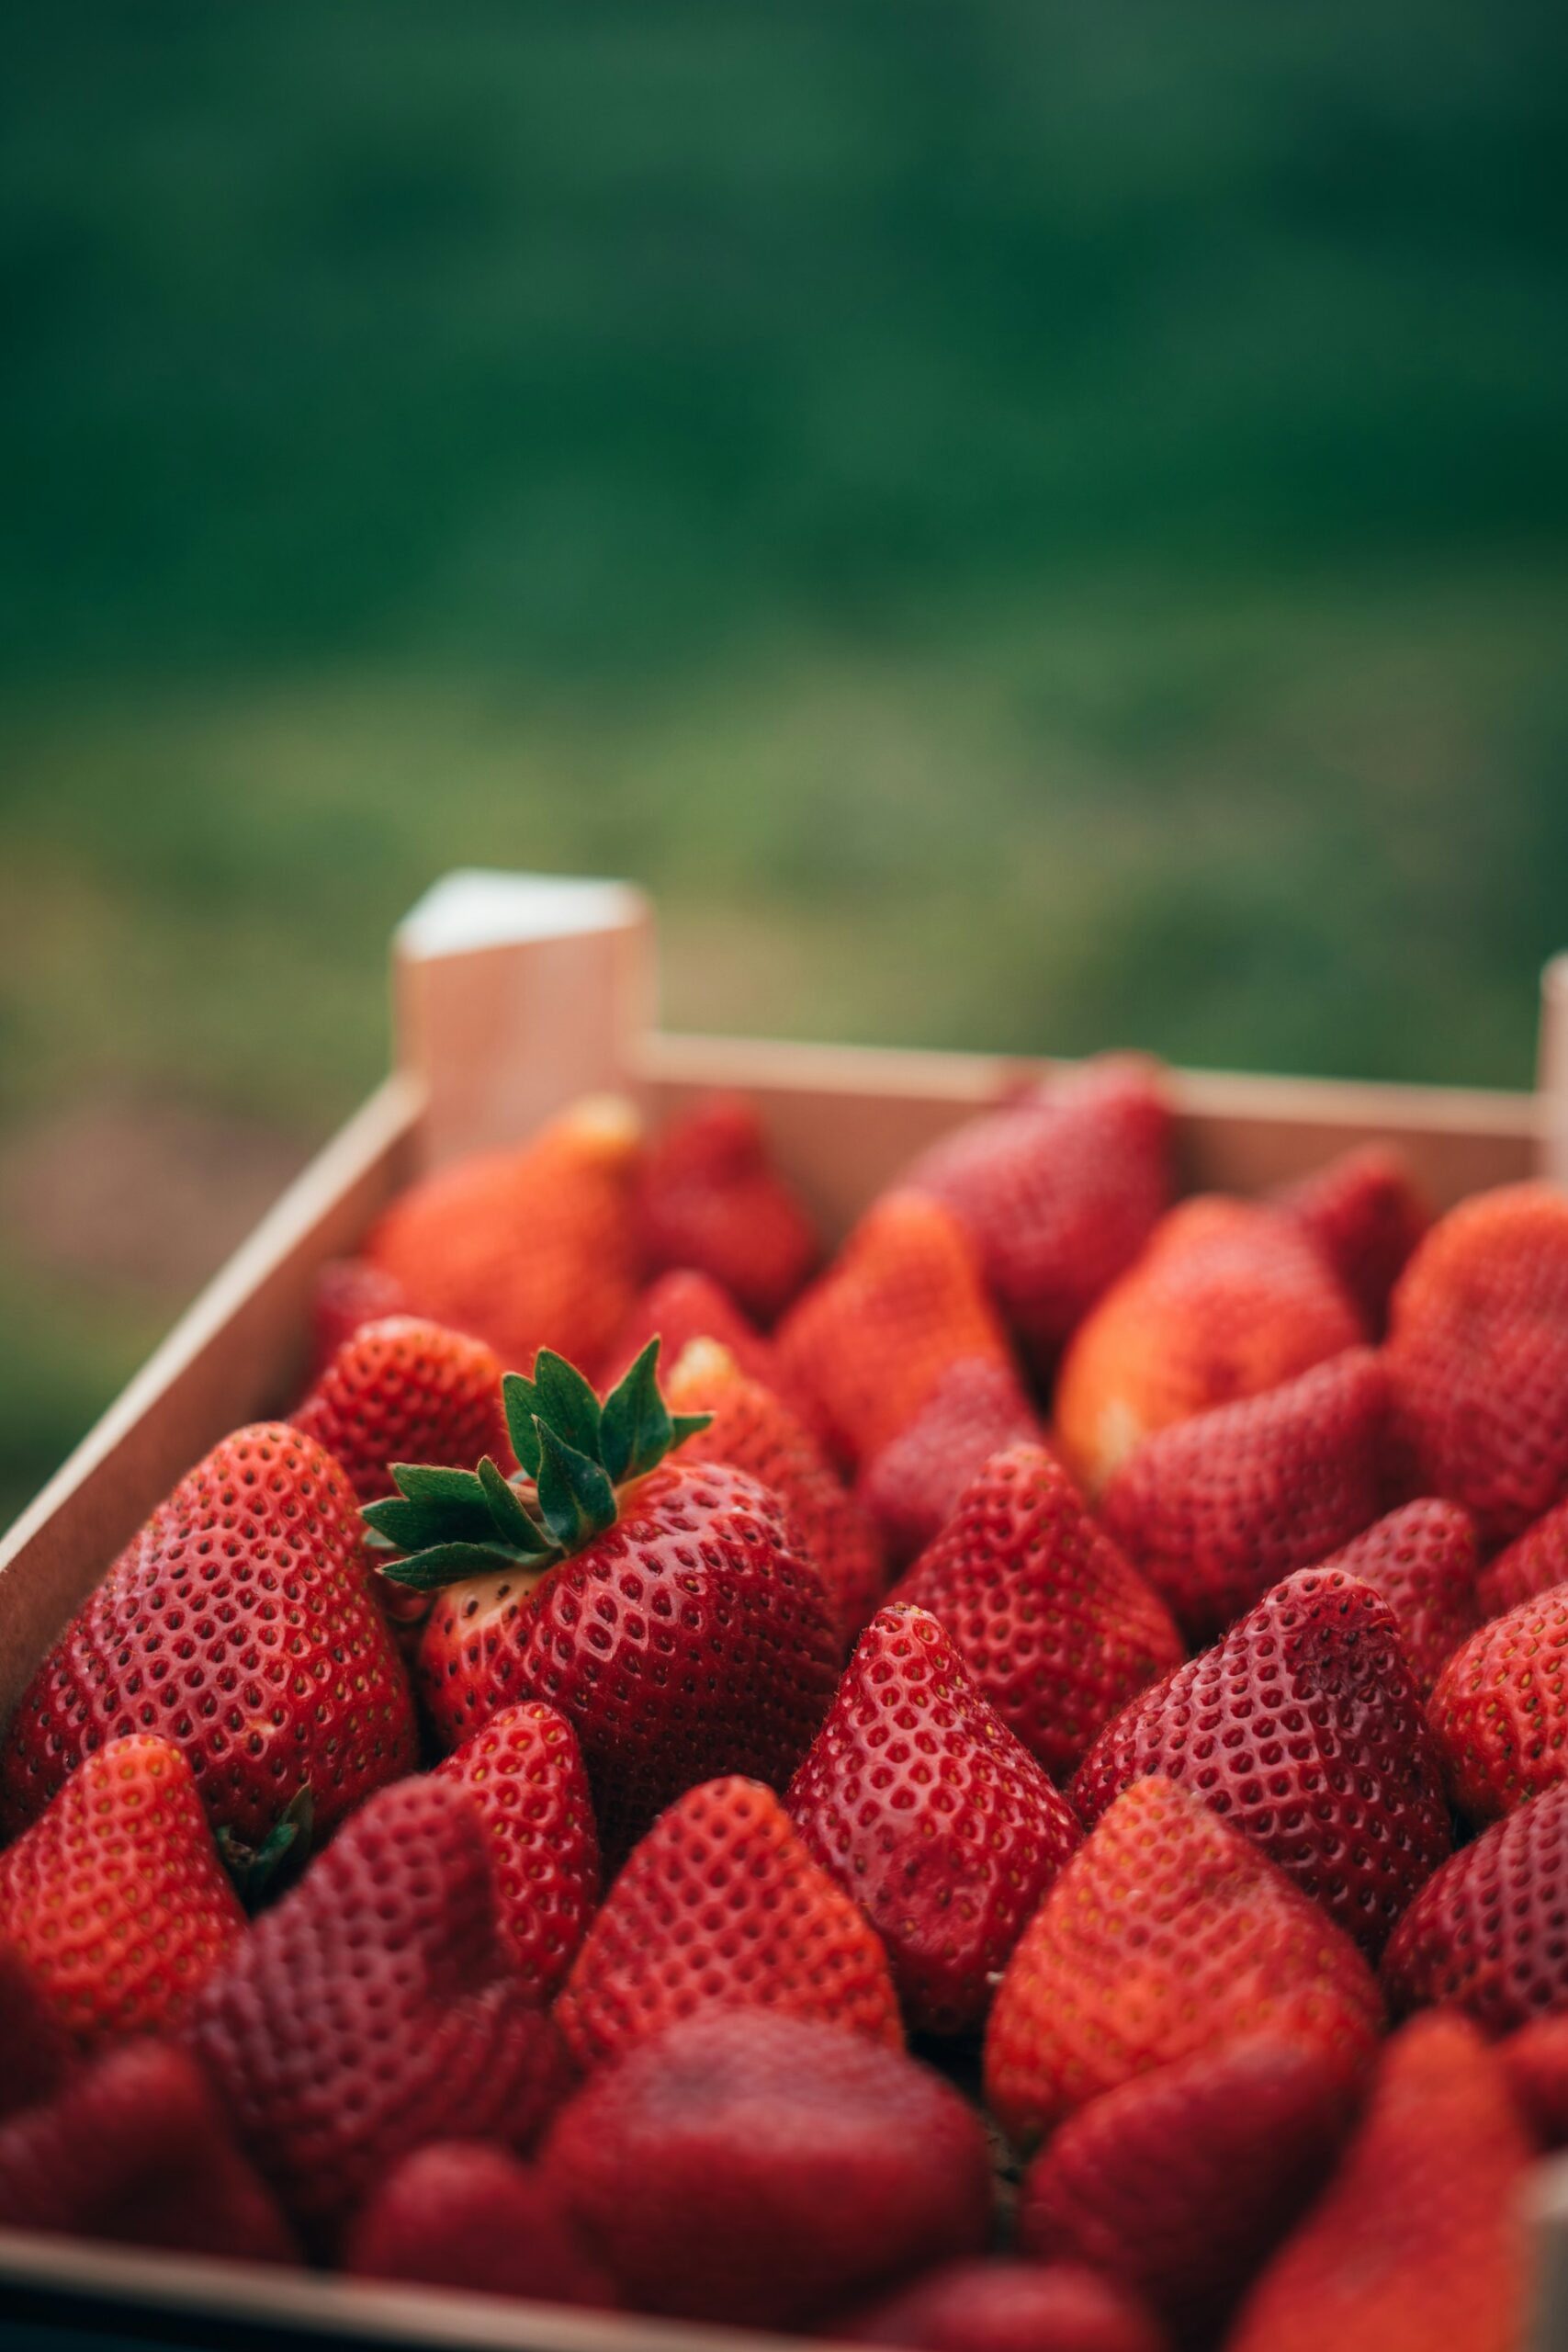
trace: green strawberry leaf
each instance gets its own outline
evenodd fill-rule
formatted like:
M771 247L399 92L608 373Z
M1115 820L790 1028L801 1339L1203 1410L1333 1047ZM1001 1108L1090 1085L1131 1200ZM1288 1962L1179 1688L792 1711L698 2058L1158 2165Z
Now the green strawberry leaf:
M537 1419L542 1461L537 1479L538 1502L547 1528L562 1551L570 1555L615 1524L617 1509L614 1486L600 1464L562 1442L547 1419Z
M214 1843L247 1913L253 1914L268 1901L278 1897L301 1873L313 1850L314 1808L310 1786L306 1781L260 1844L254 1849L245 1846L226 1824L217 1827Z
M515 1456L525 1475L536 1480L539 1471L541 1452L535 1420L543 1408L536 1384L519 1373L507 1373L502 1379L502 1399L509 1437Z
M670 1450L673 1451L692 1437L699 1434L712 1425L714 1416L712 1412L701 1412L696 1414L673 1416L671 1422L671 1432Z
M401 1493L412 1501L441 1506L457 1505L479 1510L485 1508L485 1497L479 1479L473 1471L455 1467L403 1464L392 1464L392 1476Z
M539 1349L535 1365L534 1385L539 1401L536 1412L565 1444L594 1463L600 1462L601 1407L597 1396L586 1379L568 1361L548 1348Z
M604 1402L602 1420L602 1458L608 1476L615 1484L639 1474L660 1459L669 1443L671 1419L657 1383L657 1366L661 1339L657 1335L649 1340Z
M525 1572L539 1566L538 1555L524 1559L515 1550L499 1544L453 1542L434 1544L411 1555L383 1564L378 1571L390 1580L413 1590L424 1591L482 1576L494 1576L511 1569Z
M488 1454L479 1464L478 1476L483 1487L496 1535L521 1553L543 1554L550 1549L549 1539L529 1513L516 1490Z
M435 1544L449 1542L493 1543L496 1532L488 1499L477 1478L478 1509L468 1505L444 1506L393 1496L363 1507L361 1515L376 1534L404 1553L419 1552Z

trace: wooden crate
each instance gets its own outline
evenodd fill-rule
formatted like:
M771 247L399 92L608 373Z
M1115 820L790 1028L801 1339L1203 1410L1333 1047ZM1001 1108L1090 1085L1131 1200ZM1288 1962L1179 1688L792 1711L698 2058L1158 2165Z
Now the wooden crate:
M834 1235L920 1146L1046 1062L972 1055L799 1045L665 1033L655 1025L654 925L645 896L622 883L466 872L438 883L398 930L392 956L399 1065L263 1220L0 1544L0 1718L7 1716L42 1653L155 1503L227 1430L288 1404L301 1372L308 1303L317 1267L353 1248L379 1207L415 1171L473 1148L521 1136L575 1094L605 1088L634 1093L655 1121L705 1087L739 1085L758 1102L781 1159ZM0 2320L100 2324L106 2305L168 2342L267 2343L296 2332L321 2339L529 2347L529 2352L668 2352L682 2342L763 2347L780 2338L423 2292L408 2293L0 2232ZM1568 956L1545 973L1538 1091L1527 1094L1179 1071L1173 1080L1184 1182L1248 1192L1311 1170L1336 1150L1371 1138L1396 1140L1437 1204L1537 1171L1568 1182ZM1531 2201L1541 2262L1533 2352L1568 2347L1568 2159L1539 2167Z

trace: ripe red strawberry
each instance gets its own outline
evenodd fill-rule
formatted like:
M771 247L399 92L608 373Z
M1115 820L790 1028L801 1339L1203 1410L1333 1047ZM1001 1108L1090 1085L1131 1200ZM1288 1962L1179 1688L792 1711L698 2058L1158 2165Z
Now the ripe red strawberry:
M559 1987L599 1903L601 1861L587 1777L575 1736L565 1719L541 1702L526 1702L498 1711L437 1768L434 1778L454 1782L468 1794L489 1837L500 1932L513 1966L534 1999L546 2004Z
M755 1478L782 1500L794 1538L820 1577L830 1603L841 1646L846 1649L874 1610L886 1579L877 1536L863 1507L846 1491L811 1433L772 1390L743 1374L730 1352L716 1340L696 1340L682 1349L666 1385L667 1401L678 1414L710 1416L700 1444L704 1459L728 1464Z
M591 1097L574 1103L523 1145L460 1159L417 1182L385 1211L364 1245L367 1257L400 1285L410 1311L487 1340L507 1365L529 1369L541 1343L560 1350L579 1361L596 1362L633 1305L637 1272L632 1206L640 1148L638 1123L630 1105L614 1098Z
M673 1804L632 1852L579 1951L554 2015L569 2051L583 2070L614 2059L701 2007L762 2005L831 2024L899 2046L902 2038L897 2000L884 1949L860 1912L817 1864L772 1792L755 1781L731 1776L696 1786Z
M1416 2019L1387 2044L1364 2119L1325 2193L1258 2279L1226 2343L1229 2352L1517 2352L1525 2314L1526 2246L1520 2193L1532 2152L1511 2107L1499 2063L1469 2024L1454 2017Z
M1107 1488L1101 1510L1106 1532L1162 1596L1191 1641L1208 1641L1285 1576L1330 1555L1379 1517L1387 1392L1380 1360L1370 1349L1352 1350L1261 1396L1190 1418L1147 1440Z
M1568 1197L1542 1182L1500 1187L1465 1201L1438 1221L1413 1256L1393 1294L1387 1356L1398 1428L1416 1467L1420 1490L1460 1501L1472 1512L1486 1548L1510 1541L1568 1493Z
M986 1359L1007 1369L1012 1362L1000 1324L984 1289L974 1250L953 1212L925 1195L907 1191L885 1193L863 1215L831 1265L797 1300L778 1329L776 1343L784 1375L817 1399L836 1450L857 1465L877 1453L915 1419L953 1362L966 1358Z
M33 1971L39 1988L65 2029L84 2045L166 2026L245 1930L244 1915L219 1856L185 1756L163 1738L141 1733L115 1740L87 1758L39 1818L0 1859L0 1930Z
M1105 1723L1134 1695L1180 1660L1183 1646L1165 1606L1091 1520L1066 1474L1043 1446L1023 1443L988 1461L965 1490L945 1532L896 1587L890 1600L931 1611L943 1627L985 1698L1028 1750L1055 1777L1070 1773Z
M185 2037L218 2087L243 2143L315 2248L327 2247L372 2186L408 2153L432 2140L462 2136L525 2149L565 2087L568 2071L553 2028L513 1973L500 1939L488 1837L471 1798L453 1784L417 1776L379 1792L355 1814L288 1894L265 1914L191 2004Z
M1382 1973L1394 2010L1441 2003L1466 2010L1489 2035L1503 2033L1568 2006L1568 1953L1562 1925L1568 1909L1568 1783L1560 1782L1494 1825L1444 1864L1417 1894L1386 1946Z
M822 2330L838 2341L898 2346L909 2352L1164 2352L1166 2338L1148 2312L1123 2286L1082 2267L995 2259L955 2262L942 2266L850 2317L834 2320Z
M1568 1503L1567 1499L1547 1512L1495 1557L1477 1577L1477 1599L1483 1617L1494 1617L1568 1581Z
M1480 1623L1476 1594L1477 1548L1473 1523L1461 1506L1427 1497L1393 1510L1321 1564L1324 1568L1340 1570L1369 1585L1387 1601L1394 1615L1406 1661L1423 1696L1430 1691L1445 1662Z
M1106 1057L1056 1076L994 1110L972 1117L919 1156L902 1181L942 1202L955 1213L976 1248L987 1284L1037 1372L1048 1376L1066 1339L1103 1291L1133 1262L1168 1204L1171 1189L1171 1114L1155 1066L1127 1057Z
M960 2032L981 2021L998 1973L1041 1895L1080 1838L1070 1806L981 1695L936 1620L919 1609L884 1608L863 1634L826 1721L790 1787L787 1806L810 1853L866 1914L884 1942L910 2030L938 2033Z
M427 1467L399 1470L400 1498L365 1507L376 1534L411 1555L387 1565L388 1577L416 1590L441 1587L421 1644L418 1675L432 1722L444 1744L455 1747L502 1707L530 1698L547 1701L572 1724L587 1767L604 1856L617 1860L670 1801L695 1781L732 1770L783 1786L805 1750L831 1697L840 1650L827 1596L815 1568L793 1548L781 1501L754 1479L717 1463L662 1457L703 1425L702 1416L671 1419L656 1384L654 1342L603 1405L583 1378L550 1351L540 1351L535 1382L509 1374L504 1388L511 1440L529 1483L510 1485L491 1462L475 1473Z
M908 1562L935 1540L956 1510L964 1489L992 1455L1016 1444L1043 1442L1038 1419L1012 1368L984 1359L950 1363L914 1419L864 1464L856 1491L880 1530L889 1555L898 1566Z
M312 1385L341 1347L366 1325L406 1313L408 1307L400 1284L384 1270L361 1258L328 1260L317 1272L311 1298L311 1339L310 1375Z
M468 1467L487 1453L512 1466L501 1402L502 1363L485 1343L437 1324L404 1315L364 1326L341 1347L289 1419L339 1462L362 1502L394 1493L392 1464L411 1461Z
M62 2087L71 2068L74 2053L68 2036L40 1984L16 1945L0 1939L0 2122L13 2112L50 2098Z
M614 2286L569 2216L560 2191L539 2173L492 2144L455 2140L430 2143L405 2158L374 2188L346 2234L342 2267L351 2275L563 2304L605 2307L615 2302Z
M1104 1296L1077 1330L1063 1361L1055 1394L1056 1426L1068 1466L1089 1492L1097 1492L1141 1442L1174 1422L1271 1389L1357 1343L1363 1336L1358 1316L1339 1283L1293 1218L1276 1207L1219 1196L1202 1196L1184 1202L1162 1219L1144 1253Z
M1371 1588L1336 1568L1300 1571L1274 1589L1222 1640L1135 1700L1105 1730L1072 1781L1072 1798L1090 1826L1127 1786L1149 1772L1180 1783L1248 1837L1374 1959L1416 1891L1452 1849L1438 1758L1389 1607Z
M824 2024L752 2008L692 2015L594 2076L556 2120L540 2161L636 2309L766 2327L799 2325L927 2264L979 2252L988 2233L992 2194L988 2156L980 2120L951 2085L895 2050Z
M1134 2288L1185 2342L1212 2342L1237 2295L1323 2182L1350 2120L1351 2098L1341 2067L1322 2049L1268 2031L1240 2038L1122 2083L1069 2117L1032 2163L1021 2186L1017 2219L1019 2250L1039 2260L1086 2264Z
M1432 1692L1427 1710L1450 1794L1460 1812L1474 1825L1495 1820L1568 1776L1568 1589L1558 1587L1484 1624L1450 1657Z
M1378 1992L1359 1950L1260 1850L1171 1781L1156 1776L1138 1781L1116 1801L1055 1880L1015 1951L990 2012L984 2055L987 2102L1012 2140L1026 2149L1055 2120L1132 2076L1266 2028L1325 2049L1349 2077L1362 2063L1382 2018Z
M210 1821L245 1847L259 1847L304 1787L309 1790L318 1834L324 1834L370 1791L412 1768L417 1751L413 1711L402 1664L371 1591L352 1493L341 1469L315 1442L285 1424L259 1423L224 1438L155 1510L43 1661L19 1702L0 1758L0 1812L12 1833L32 1821L85 1756L113 1737L154 1731L184 1752Z
M1305 1178L1280 1189L1273 1195L1276 1204L1292 1215L1325 1258L1360 1312L1368 1334L1379 1337L1384 1329L1393 1285L1430 1224L1430 1210L1416 1185L1404 1155L1393 1147L1373 1144L1347 1150Z
M773 1162L759 1112L745 1095L716 1093L700 1098L671 1122L647 1152L637 1197L638 1227L647 1262L659 1269L695 1268L718 1281L747 1313L764 1326L772 1323L800 1290L818 1263L822 1248L813 1221Z
M142 2039L105 2052L68 2081L57 2096L0 2123L0 2226L243 2261L288 2263L299 2258L291 2234L270 2193L235 2146L210 2086L188 2054L169 2043Z
M1560 2013L1539 2018L1508 2036L1496 2048L1517 2109L1543 2149L1556 2151L1568 2145L1568 2015Z

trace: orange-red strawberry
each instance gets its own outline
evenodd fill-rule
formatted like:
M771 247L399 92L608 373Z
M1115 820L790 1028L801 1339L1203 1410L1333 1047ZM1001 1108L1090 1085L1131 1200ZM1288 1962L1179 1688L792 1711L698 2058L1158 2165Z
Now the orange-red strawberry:
M1541 1516L1494 1558L1477 1578L1477 1599L1483 1617L1497 1616L1568 1581L1568 1503L1567 1499Z
M501 1935L517 1975L535 1998L547 2003L563 1980L600 1900L600 1860L588 1781L576 1738L567 1720L540 1702L526 1702L500 1710L436 1768L435 1778L454 1781L468 1794L489 1836Z
M1559 2013L1540 2018L1516 2030L1496 2046L1496 2054L1502 2064L1516 2107L1542 2147L1553 2151L1568 2146L1568 2015Z
M1334 1271L1360 1312L1368 1333L1377 1337L1384 1329L1393 1285L1430 1224L1430 1211L1416 1186L1403 1154L1392 1147L1371 1144L1345 1151L1310 1175L1276 1192L1274 1201L1295 1217Z
M580 1100L523 1145L464 1158L420 1180L387 1208L364 1245L367 1257L400 1285L410 1311L484 1339L508 1365L529 1368L538 1346L548 1345L580 1361L596 1363L631 1307L638 1275L632 1204L640 1149L639 1125L630 1105L612 1097Z
M941 1375L928 1400L908 1425L864 1464L856 1490L880 1530L891 1559L903 1566L936 1539L955 1511L964 1489L994 1453L1019 1443L1043 1442L1038 1419L1012 1367L986 1359L955 1362Z
M952 1210L919 1193L886 1193L862 1217L830 1266L797 1300L777 1329L775 1341L784 1376L815 1397L837 1450L857 1465L877 1453L915 1419L953 1361L982 1358L1007 1368L1012 1362L1000 1323L984 1289L973 1247Z
M1149 2313L1125 2287L1080 2266L994 2259L954 2262L942 2266L848 2318L834 2319L820 2331L838 2341L897 2346L908 2352L1164 2352L1166 2339Z
M984 2053L987 2102L1013 2141L1027 2148L1063 2116L1132 2076L1265 2028L1325 2049L1350 2078L1363 2062L1382 2019L1378 1991L1359 1951L1258 1848L1171 1781L1156 1776L1139 1781L1119 1797L1058 1876L1014 1951L991 2010Z
M413 1709L402 1664L371 1589L352 1491L340 1466L312 1440L285 1424L258 1423L224 1438L155 1510L46 1657L20 1700L0 1758L0 1810L10 1831L27 1826L93 1749L130 1732L155 1731L184 1752L210 1821L243 1847L259 1848L305 1789L322 1836L371 1790L412 1769L417 1757Z
M1339 1282L1293 1218L1276 1207L1219 1196L1201 1196L1180 1204L1161 1220L1145 1250L1081 1324L1064 1358L1055 1393L1056 1427L1066 1462L1089 1491L1097 1492L1142 1442L1172 1423L1275 1387L1362 1339L1359 1318Z
M346 2235L342 2267L347 2274L556 2303L607 2307L616 2300L611 2282L571 2220L558 2188L501 2148L482 2143L456 2140L432 2143L412 2154L374 2188Z
M1095 1823L1123 1789L1148 1772L1179 1782L1250 1838L1373 1958L1414 1894L1452 1849L1438 1758L1389 1607L1370 1587L1335 1568L1300 1571L1271 1590L1224 1638L1135 1700L1105 1730L1073 1781L1072 1794L1085 1823Z
M403 1315L365 1325L341 1346L290 1418L292 1424L316 1441L341 1464L361 1502L395 1492L391 1464L410 1461L468 1467L487 1453L511 1465L500 1394L503 1366L485 1342L430 1321Z
M1480 1617L1476 1596L1477 1547L1473 1522L1462 1507L1436 1498L1422 1498L1394 1510L1320 1564L1325 1568L1339 1569L1369 1585L1385 1600L1393 1612L1405 1657L1421 1693L1429 1692L1449 1657L1476 1628Z
M1489 2034L1504 2033L1543 2015L1568 2008L1568 1949L1562 1924L1568 1914L1568 1783L1561 1782L1494 1825L1447 1861L1416 1894L1388 1943L1382 1964L1383 1981L1395 2011L1437 2003L1464 2009Z
M979 2023L995 1981L1041 1895L1080 1838L1072 1808L981 1695L935 1618L918 1609L884 1608L863 1633L824 1724L790 1787L786 1804L810 1853L867 1915L886 1948L907 2020L913 2030L951 2034Z
M122 2243L140 2247L254 2262L290 2262L299 2258L292 2236L273 2198L234 2144L213 2090L189 2055L169 2043L142 2039L105 2052L68 2081L57 2096L0 2123L0 2227Z
M648 1149L637 1194L638 1227L646 1260L655 1269L697 1268L716 1279L750 1317L765 1326L773 1322L804 1285L821 1258L821 1242L806 1207L773 1163L760 1114L748 1097L716 1092L701 1098L673 1118Z
M1056 1076L991 1111L971 1117L920 1155L901 1181L943 1202L957 1215L976 1247L987 1284L1034 1367L1048 1375L1066 1339L1102 1292L1136 1258L1169 1202L1171 1189L1170 1111L1154 1065L1114 1056Z
M929 1610L941 1623L987 1702L1046 1770L1059 1778L1072 1771L1105 1723L1140 1690L1180 1662L1184 1647L1165 1606L1089 1515L1066 1472L1043 1446L1023 1443L988 1461L966 1488L945 1532L893 1590L892 1600Z
M886 1580L876 1534L863 1508L847 1492L810 1432L774 1392L743 1373L729 1351L715 1340L696 1340L683 1348L666 1384L667 1401L678 1414L711 1416L701 1441L702 1457L748 1473L780 1498L797 1544L819 1574L832 1609L840 1642L846 1648L874 1608Z
M489 1838L471 1798L452 1783L415 1776L379 1792L358 1811L287 1895L262 1917L192 2003L184 2036L217 2086L243 2143L314 2246L326 2247L374 2184L416 2146L457 2135L525 2149L565 2087L568 2073L554 2029L513 1973L499 1935Z
M364 1507L377 1538L410 1555L387 1564L388 1577L415 1590L441 1588L420 1645L419 1675L429 1714L444 1745L456 1746L502 1707L530 1698L545 1700L571 1723L587 1766L604 1856L616 1860L665 1805L694 1781L733 1770L784 1786L831 1700L841 1649L829 1599L817 1570L795 1547L781 1499L753 1478L721 1463L663 1457L705 1424L705 1416L671 1417L656 1383L657 1342L602 1404L584 1378L550 1350L540 1351L535 1381L508 1374L504 1392L511 1442L526 1475L513 1484L488 1459L476 1471L400 1466L399 1497Z
M342 1346L367 1324L406 1313L406 1303L400 1284L390 1274L363 1258L328 1260L316 1275L311 1300L310 1379L313 1384Z
M1436 1225L1413 1256L1394 1291L1386 1351L1399 1434L1416 1466L1419 1490L1456 1499L1472 1510L1486 1548L1510 1541L1568 1493L1568 1197L1545 1182L1520 1182L1479 1194L1461 1204Z
M696 1786L673 1804L632 1852L579 1951L554 2013L567 2047L583 2069L615 2059L677 2020L707 2005L761 2006L834 2024L897 2046L902 2040L897 1999L883 1947L862 1914L816 1863L774 1794L758 1782L732 1776Z
M1388 1391L1379 1358L1371 1350L1354 1349L1265 1394L1190 1418L1147 1440L1111 1482L1103 1498L1102 1521L1107 1532L1161 1594L1191 1640L1208 1641L1282 1577L1326 1557L1371 1525L1380 1513Z
M73 2046L42 1986L16 1946L0 1938L0 2120L18 2109L37 2104L53 2096L65 2081L74 2056Z
M1427 1708L1450 1795L1461 1813L1474 1825L1493 1821L1568 1777L1568 1588L1557 1587L1484 1624L1449 1658L1431 1694Z
M539 2160L636 2309L753 2325L801 2325L929 2263L980 2252L989 2229L993 2191L984 2134L977 2116L951 2085L896 2050L839 2029L773 2011L715 2008L685 2018L594 2076L557 2119Z
M1390 2041L1381 2064L1366 2113L1327 2190L1254 2284L1227 2344L1227 2352L1517 2352L1524 2320L1527 2256L1521 2194L1532 2150L1511 2106L1499 2062L1465 2020L1440 2017L1415 2020Z
M1212 2342L1235 2298L1322 2183L1351 2119L1351 2096L1340 2066L1321 2049L1266 2031L1239 2039L1121 2083L1068 2118L1032 2163L1021 2188L1016 2226L1020 2250L1042 2261L1087 2264L1134 2287L1168 2321L1182 2342Z
M139 1734L112 1741L85 1759L41 1815L0 1858L0 1928L34 1973L39 1986L65 2029L85 2045L170 2024L245 1929L244 1915L218 1852L187 1763L179 1750L154 1735Z

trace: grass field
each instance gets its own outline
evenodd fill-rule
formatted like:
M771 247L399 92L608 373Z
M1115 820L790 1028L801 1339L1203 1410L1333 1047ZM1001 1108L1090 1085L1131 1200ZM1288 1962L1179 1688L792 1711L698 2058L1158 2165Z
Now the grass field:
M1540 6L1329 0L1308 13L1235 5L702 7L114 7L99 3L0 23L0 1517L49 1468L214 1256L382 1064L385 933L434 872L465 862L636 873L660 894L671 1015L768 1031L1072 1049L1132 1039L1193 1060L1513 1083L1529 1076L1535 967L1568 938L1567 305L1560 263L1564 29Z

